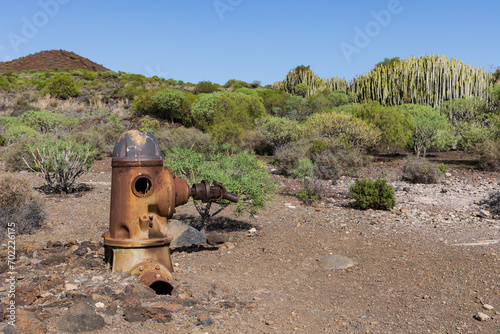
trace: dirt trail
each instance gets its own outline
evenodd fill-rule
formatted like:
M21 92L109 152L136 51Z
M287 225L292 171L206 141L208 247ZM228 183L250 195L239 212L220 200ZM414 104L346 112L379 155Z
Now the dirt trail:
M410 185L400 180L398 162L376 162L362 172L365 177L385 176L396 189L397 205L392 211L356 211L349 206L348 187L355 180L343 177L337 185L328 185L330 197L312 206L306 206L294 197L281 195L253 220L248 217L234 218L229 210L211 226L232 243L222 247L188 247L172 249L172 259L176 265L175 284L189 291L189 296L158 296L147 300L139 298L138 303L150 307L161 305L181 305L172 314L172 320L164 324L151 320L136 322L125 321L123 314L128 296L104 302L105 306L116 301L120 307L112 313L99 312L106 322L106 328L95 333L158 332L205 333L496 333L500 331L500 220L484 215L485 207L479 204L492 192L499 190L500 174L480 172L458 165L449 167L449 175L438 185ZM43 255L48 241L90 241L98 245L108 225L110 175L109 158L97 163L93 172L83 179L93 187L92 191L66 196L48 196L45 201L49 217L43 229L35 235L18 236L18 244L38 247ZM76 267L80 260L76 256L73 264L61 264L56 267L66 282L91 286L92 277L103 276L104 281L114 279L120 282L127 278L109 278L104 267ZM69 301L67 305L44 310L52 315L41 319L50 333L58 333L57 322L75 300L74 295L85 294L85 290L72 292L64 291L55 295L60 302ZM27 251L24 283L38 285L52 268L40 266ZM346 270L326 271L317 262L329 254L343 255L352 259L356 265ZM197 218L196 209L190 204L179 208L175 217L188 222ZM297 187L292 181L276 176L286 189ZM484 311L491 319L479 322L474 316ZM37 314L39 299L26 309ZM492 305L494 310L485 310L482 304ZM257 233L248 232L253 226ZM4 301L6 291L0 293ZM97 247L94 256L99 258Z

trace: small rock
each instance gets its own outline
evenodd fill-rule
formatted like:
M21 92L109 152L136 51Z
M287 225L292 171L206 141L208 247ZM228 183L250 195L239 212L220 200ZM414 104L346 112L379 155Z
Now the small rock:
M88 252L88 247L81 245L83 246L80 246L72 253L78 256L85 256Z
M490 212L487 210L481 209L483 210L480 210L477 214L478 217L482 218L486 218L490 216Z
M208 244L214 246L221 244L223 244L227 241L226 238L220 235L214 231L212 231L206 236L207 242Z
M132 285L127 285L124 290L125 294L130 296L134 296L138 297L142 299L151 299L156 297L156 293L153 289L149 287L144 284L130 284Z
M171 219L168 224L168 230L173 236L172 246L177 247L193 245L202 245L207 243L207 237L202 233L196 229L182 222L177 220Z
M171 304L167 304L161 303L160 304L156 304L156 307L165 309L168 311L175 313L175 312L179 312L184 310L184 306L178 303Z
M171 321L172 317L171 312L163 308L147 308L147 313L150 318L155 321L159 323L166 323Z
M449 189L447 188L442 188L441 191L441 193L448 193L449 191Z
M482 305L485 310L493 310L494 308L494 307L488 304L484 304Z
M97 283L101 282L105 279L104 278L103 276L93 276L91 279L94 284Z
M22 309L18 309L16 319L16 326L8 326L4 328L3 333L7 334L26 333L38 334L42 334L47 332L47 328L45 324L37 318L33 312L29 312Z
M231 242L226 242L223 246L223 248L228 249L228 250L233 249L235 248L235 244Z
M257 308L258 304L256 303L251 303L247 305L243 308L248 309L253 309Z
M479 321L486 321L490 319L490 316L482 312L478 312L477 315L474 316L475 319Z
M284 206L290 209L296 209L296 206L294 206L289 203L285 203Z
M74 284L67 283L69 284L65 284L65 290L68 291L73 291L78 289L78 285Z
M338 255L330 255L323 258L323 259L318 262L319 266L326 270L342 269L346 269L350 267L354 266L354 262L350 259L344 256Z
M253 234L257 233L257 229L255 228L251 228L248 232L249 234Z
M64 244L60 241L52 242L53 241L48 241L46 244L46 248L51 248L62 247L63 245Z
M105 304L101 302L97 302L96 304L95 302L95 307L98 308L104 308L105 306Z
M85 301L80 301L80 302L71 307L61 319L57 323L58 329L65 332L76 333L92 331L102 329L105 324L104 320L101 316L96 313L93 307Z
M403 187L403 191L408 192L412 191L411 190L410 187Z
M16 292L15 299L16 297L16 304L26 306L33 304L41 295L40 290L38 289L34 286L28 286L25 285L17 287Z
M124 309L123 312L123 316L126 321L131 322L143 322L151 318L147 311L147 309L141 305L136 305Z

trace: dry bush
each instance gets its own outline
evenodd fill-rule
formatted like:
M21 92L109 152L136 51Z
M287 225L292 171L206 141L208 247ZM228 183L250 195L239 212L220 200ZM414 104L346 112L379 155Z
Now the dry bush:
M59 100L50 96L49 94L48 94L41 98L37 101L33 103L34 106L42 110L52 110L58 106L59 102Z
M210 152L211 146L210 136L200 130L195 128L190 128L181 127L173 129L164 129L158 134L156 134L157 139L159 142L161 147L164 152L170 147L174 146L184 148L191 149L197 152L207 153Z
M486 201L486 205L487 204L489 208L491 213L498 217L500 217L500 192L495 192L497 193L492 193Z
M9 174L0 179L0 241L4 238L6 234L7 227L15 228L16 234L32 233L38 229L41 223L46 218L46 213L41 207L36 193L27 180Z
M500 171L500 140L487 140L475 146L475 150L479 155L479 167L487 171Z
M32 160L32 156L29 149L41 140L38 136L36 137L22 137L12 145L8 146L4 152L4 161L6 170L11 172L18 171L26 169L26 165L23 159L29 162L33 161Z
M300 158L301 159L309 157L312 144L310 140L304 139L289 143L275 149L275 159L274 164L279 168L281 173L285 175L291 175L293 169L297 167L297 164Z
M328 190L323 181L318 179L314 178L312 179L304 180L303 185L299 192L297 196L307 204L312 204L313 201L321 199L327 197L328 193Z
M37 200L36 193L27 180L15 176L11 174L8 174L0 179L0 207L10 207L15 208L20 207L24 205L28 202L31 202Z
M403 180L408 181L412 183L416 183L429 184L438 183L442 175L439 171L438 167L424 158L409 158L404 161L403 166Z

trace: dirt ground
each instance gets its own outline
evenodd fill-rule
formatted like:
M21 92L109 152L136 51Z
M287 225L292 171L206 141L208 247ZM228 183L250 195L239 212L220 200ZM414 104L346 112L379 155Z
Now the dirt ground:
M114 312L102 312L95 303L97 312L104 318L106 326L94 333L429 333L500 333L500 220L488 214L488 208L482 204L489 194L500 190L500 173L475 171L472 157L456 152L452 155L435 155L430 158L448 166L448 174L436 185L414 185L401 181L401 160L397 157L382 157L363 170L361 177L385 177L396 190L397 206L390 211L359 211L350 207L349 187L355 180L344 176L335 186L325 181L329 196L313 205L306 205L290 194L299 185L281 176L273 175L285 190L254 219L246 216L235 218L228 209L208 228L225 237L229 242L219 247L211 246L172 248L172 258L175 268L173 285L189 293L135 300L146 307L167 307L172 319L163 323L154 320L126 321L124 301ZM111 165L109 158L97 162L92 173L85 175L82 181L91 186L93 190L66 196L44 195L45 209L49 215L42 228L34 235L17 235L18 250L22 256L19 272L23 277L19 284L35 286L52 272L59 272L66 284L73 283L83 288L44 291L42 287L30 304L18 306L35 314L43 332L60 333L57 323L79 295L86 296L83 287L102 280L118 283L128 277L109 278L103 265L76 268L70 261L49 268L34 260L34 248L41 254L48 254L49 242L61 241L61 251L89 240L100 247L103 233L108 230ZM331 254L343 255L353 260L356 265L344 270L325 270L318 265L318 261ZM198 214L190 203L178 208L174 218L187 222L195 220ZM5 272L0 274L2 302L6 301ZM36 185L44 182L32 174L22 172ZM483 321L475 319L480 311L490 318ZM112 298L103 301L104 307L116 301ZM44 301L49 295L56 301L51 303ZM5 318L0 330L8 328ZM95 259L103 258L96 250Z

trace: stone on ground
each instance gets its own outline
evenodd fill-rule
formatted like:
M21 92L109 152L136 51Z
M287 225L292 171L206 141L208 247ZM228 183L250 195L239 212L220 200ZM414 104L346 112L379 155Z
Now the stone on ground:
M64 332L75 333L85 332L97 330L103 328L105 324L104 319L100 315L96 314L94 307L90 305L85 301L80 301L70 308L62 318L58 321L57 325L58 329Z
M318 262L319 266L326 270L343 269L345 269L354 266L354 262L350 259L344 256L340 255L328 255Z
M171 244L172 246L177 247L193 245L202 245L207 243L207 239L205 235L199 231L192 227L178 220L170 219L168 225L168 229L169 233L173 234L173 240Z

